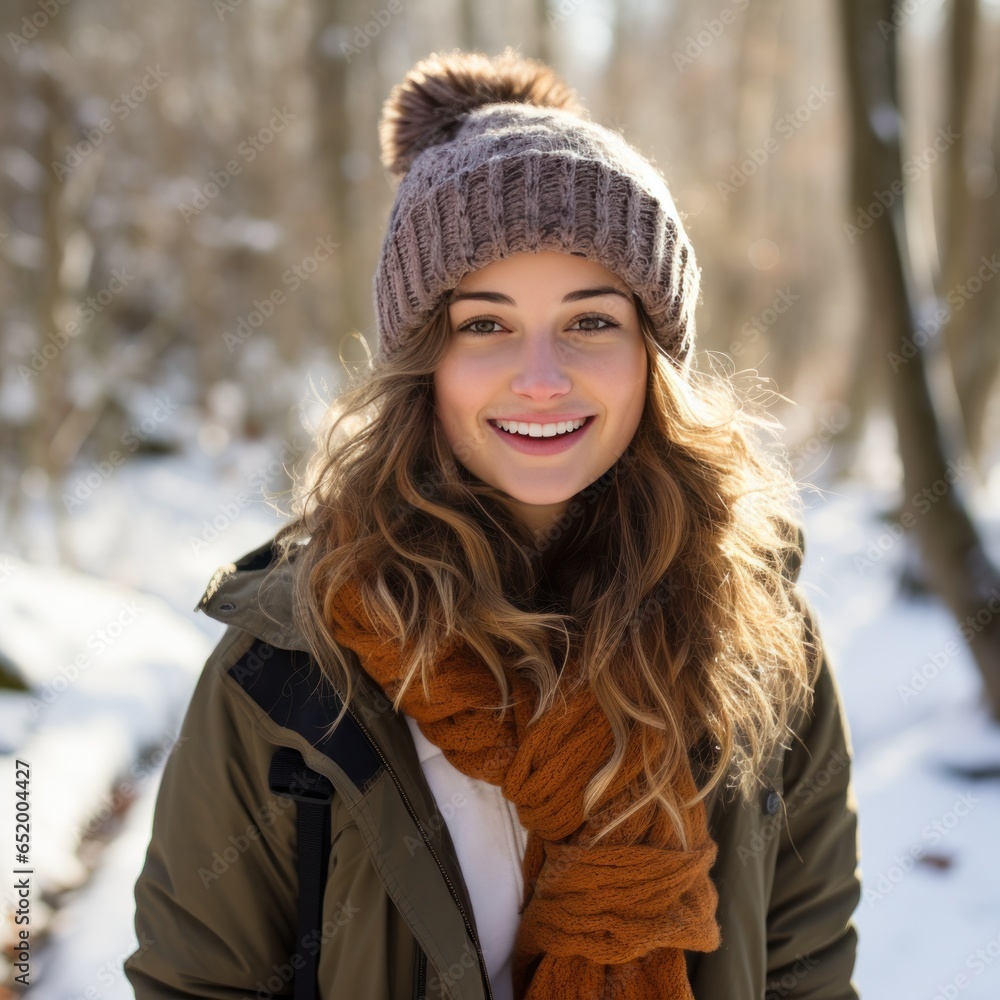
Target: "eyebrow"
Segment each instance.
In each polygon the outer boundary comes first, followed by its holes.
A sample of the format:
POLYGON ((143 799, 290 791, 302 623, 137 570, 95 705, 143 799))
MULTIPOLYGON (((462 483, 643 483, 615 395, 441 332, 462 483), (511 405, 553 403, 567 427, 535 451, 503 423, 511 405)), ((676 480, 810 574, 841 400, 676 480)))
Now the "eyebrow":
MULTIPOLYGON (((463 300, 482 300, 498 304, 516 306, 515 300, 509 296, 503 293, 489 291, 457 292, 453 291, 448 299, 449 304, 463 300)), ((563 297, 562 303, 575 302, 583 299, 611 294, 620 296, 630 302, 631 297, 619 289, 612 286, 600 286, 594 288, 577 290, 569 293, 563 297)))

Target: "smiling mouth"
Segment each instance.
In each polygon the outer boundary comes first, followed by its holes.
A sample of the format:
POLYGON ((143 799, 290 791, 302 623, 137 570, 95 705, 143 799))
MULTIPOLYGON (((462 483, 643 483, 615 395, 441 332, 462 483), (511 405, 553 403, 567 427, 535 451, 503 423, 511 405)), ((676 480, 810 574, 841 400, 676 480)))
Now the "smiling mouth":
POLYGON ((594 419, 592 415, 575 421, 566 421, 546 424, 503 421, 489 419, 489 423, 512 436, 537 439, 560 437, 567 436, 577 432, 585 427, 594 419))

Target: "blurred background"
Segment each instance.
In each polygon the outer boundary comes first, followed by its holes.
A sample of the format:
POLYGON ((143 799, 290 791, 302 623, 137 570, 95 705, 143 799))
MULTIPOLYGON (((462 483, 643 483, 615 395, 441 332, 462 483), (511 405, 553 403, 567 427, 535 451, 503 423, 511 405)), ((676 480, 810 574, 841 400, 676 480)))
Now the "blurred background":
POLYGON ((134 948, 132 886, 143 860, 157 784, 196 678, 224 627, 192 610, 214 571, 270 538, 285 517, 289 474, 301 465, 324 407, 377 347, 370 285, 393 188, 379 161, 376 125, 382 100, 411 64, 435 50, 472 47, 493 55, 509 44, 552 65, 575 87, 597 121, 620 131, 663 171, 685 218, 704 276, 697 318, 699 359, 767 377, 805 507, 806 556, 802 580, 815 607, 846 704, 855 756, 864 895, 855 915, 861 938, 855 979, 864 997, 994 999, 1000 995, 1000 875, 994 853, 1000 818, 1000 200, 1000 4, 995 0, 508 0, 186 0, 160 5, 104 0, 4 0, 0 21, 0 752, 4 877, 0 998, 22 993, 15 953, 15 760, 31 763, 30 989, 41 1000, 131 997, 120 963, 134 948))

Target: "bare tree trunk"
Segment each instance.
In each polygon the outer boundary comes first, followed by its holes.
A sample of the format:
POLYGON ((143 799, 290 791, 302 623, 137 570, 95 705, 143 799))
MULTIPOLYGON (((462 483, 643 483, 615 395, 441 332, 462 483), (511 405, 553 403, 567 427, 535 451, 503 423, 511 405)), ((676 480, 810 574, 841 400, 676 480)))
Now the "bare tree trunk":
POLYGON ((975 39, 977 23, 977 0, 951 0, 951 29, 948 65, 950 85, 948 95, 948 118, 958 135, 945 157, 947 171, 944 227, 944 259, 952 260, 965 235, 970 207, 970 199, 965 175, 969 141, 966 118, 976 74, 975 57, 975 39))
MULTIPOLYGON (((61 47, 57 38, 49 48, 42 48, 43 42, 37 42, 36 92, 46 117, 37 152, 43 178, 38 195, 45 257, 43 274, 35 303, 35 323, 39 346, 59 342, 59 320, 64 292, 61 280, 66 235, 63 217, 63 183, 55 177, 52 164, 60 158, 68 133, 66 128, 67 104, 60 67, 61 47)), ((65 349, 59 349, 36 379, 36 419, 30 447, 29 463, 42 469, 47 476, 59 561, 65 565, 76 566, 71 543, 66 509, 60 498, 70 457, 66 449, 52 446, 67 416, 67 362, 65 349)), ((59 22, 48 26, 51 32, 59 31, 59 22)))
MULTIPOLYGON (((1000 722, 1000 617, 988 607, 1000 597, 1000 574, 992 564, 955 485, 965 472, 947 457, 920 347, 890 378, 890 391, 903 467, 904 500, 898 518, 904 529, 915 529, 927 578, 960 622, 982 676, 991 713, 1000 722)), ((853 148, 852 175, 854 197, 860 204, 868 201, 873 191, 902 191, 901 125, 896 78, 896 32, 881 35, 878 24, 892 22, 892 0, 841 0, 842 34, 850 97, 853 148)), ((915 311, 906 247, 904 192, 894 199, 886 210, 859 239, 870 300, 884 302, 884 322, 878 327, 889 350, 905 339, 915 343, 915 311)))
POLYGON ((957 136, 947 155, 944 233, 940 290, 950 312, 945 337, 953 370, 964 431, 972 456, 981 461, 983 449, 983 422, 990 394, 1000 370, 1000 339, 997 335, 996 319, 1000 311, 1000 281, 994 281, 992 257, 1000 240, 1000 189, 995 180, 1000 103, 996 97, 996 51, 985 53, 975 44, 984 27, 979 17, 976 0, 953 0, 949 58, 949 120, 957 136), (991 191, 973 190, 969 176, 984 171, 995 174, 991 191), (980 273, 988 261, 986 281, 980 273))
POLYGON ((464 49, 477 49, 481 44, 478 18, 477 17, 475 0, 459 0, 458 6, 460 47, 464 49))
MULTIPOLYGON (((348 99, 349 61, 340 53, 323 44, 323 30, 342 24, 353 24, 350 6, 341 0, 317 0, 314 7, 315 17, 314 37, 309 49, 310 73, 315 93, 316 119, 316 150, 321 162, 334 238, 342 247, 350 247, 348 199, 350 192, 342 169, 349 148, 350 122, 347 105, 348 99)), ((362 292, 368 290, 364 283, 350 280, 346 270, 350 265, 351 254, 342 252, 333 256, 338 293, 334 302, 338 313, 329 317, 328 328, 338 331, 358 327, 367 305, 367 296, 362 300, 362 292)))

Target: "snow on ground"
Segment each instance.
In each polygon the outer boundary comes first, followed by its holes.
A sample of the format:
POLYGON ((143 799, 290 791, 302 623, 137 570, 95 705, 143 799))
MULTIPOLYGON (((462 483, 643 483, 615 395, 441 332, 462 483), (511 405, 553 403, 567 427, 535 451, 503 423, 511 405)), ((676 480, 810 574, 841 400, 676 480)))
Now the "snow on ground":
MULTIPOLYGON (((161 769, 192 685, 222 626, 192 610, 213 571, 270 538, 282 521, 261 497, 262 481, 272 492, 283 487, 274 462, 283 445, 259 443, 231 449, 226 468, 195 453, 135 461, 117 471, 71 518, 71 537, 85 574, 51 569, 53 527, 37 509, 26 536, 36 541, 8 563, 17 569, 0 580, 0 630, 7 653, 24 666, 38 702, 90 643, 91 662, 35 718, 26 708, 32 697, 0 693, 1 753, 32 757, 38 885, 72 884, 82 876, 71 858, 66 816, 96 798, 95 771, 105 783, 104 804, 126 780, 137 797, 93 875, 65 900, 52 920, 52 944, 32 964, 36 1000, 125 1000, 131 993, 119 965, 136 944, 132 929, 132 888, 142 863, 161 769), (94 635, 117 622, 118 637, 98 652, 94 635)), ((990 722, 981 701, 978 675, 952 620, 936 602, 903 596, 894 583, 904 555, 877 510, 889 507, 889 493, 848 480, 806 497, 807 550, 801 580, 813 605, 845 702, 855 755, 854 784, 858 803, 864 897, 855 914, 860 940, 855 981, 866 998, 996 1000, 1000 992, 1000 871, 994 861, 995 830, 1000 828, 1000 780, 964 774, 973 766, 1000 766, 1000 728, 990 722)), ((1000 539, 997 495, 978 499, 995 553, 1000 539)), ((10 755, 2 771, 14 781, 10 755)))
MULTIPOLYGON (((839 482, 806 510, 807 549, 801 580, 814 607, 845 702, 854 751, 854 789, 858 801, 863 897, 855 915, 860 937, 855 979, 863 997, 889 997, 910 1000, 996 1000, 1000 995, 1000 872, 995 860, 996 829, 1000 828, 1000 727, 988 718, 978 673, 956 623, 938 602, 901 596, 894 581, 904 562, 903 546, 895 541, 892 523, 876 518, 871 487, 839 482), (995 776, 980 781, 951 769, 991 765, 995 776)), ((1000 503, 978 496, 978 518, 988 532, 995 559, 1000 538, 1000 503)), ((1000 613, 1000 594, 996 594, 983 616, 1000 613)), ((889 496, 879 496, 879 506, 889 507, 889 496)))
MULTIPOLYGON (((134 993, 124 974, 123 962, 138 946, 132 923, 131 890, 140 870, 149 839, 155 801, 162 769, 158 767, 148 780, 128 814, 121 830, 91 880, 55 917, 53 931, 54 946, 49 950, 39 983, 29 993, 34 1000, 134 1000, 134 993)), ((143 946, 153 947, 148 939, 143 946)))
MULTIPOLYGON (((83 573, 55 567, 54 527, 41 506, 31 511, 17 556, 9 542, 0 547, 0 633, 3 650, 33 687, 31 693, 0 692, 0 764, 12 790, 15 755, 31 762, 33 930, 40 931, 49 913, 41 894, 67 892, 51 925, 52 944, 32 958, 32 996, 94 1000, 132 995, 124 975, 107 975, 134 946, 132 889, 148 843, 153 798, 167 755, 174 750, 179 725, 198 674, 224 626, 193 610, 214 570, 264 542, 282 522, 262 496, 280 491, 283 445, 236 448, 230 465, 221 467, 195 452, 170 458, 142 459, 119 468, 84 502, 71 508, 70 537, 83 573), (92 878, 76 854, 82 836, 97 835, 134 798, 124 829, 100 857, 100 867, 92 878)), ((4 880, 2 942, 11 942, 13 890, 4 880)), ((14 831, 13 798, 0 795, 0 829, 14 831)))
MULTIPOLYGON (((125 586, 53 567, 35 567, 8 556, 11 572, 0 606, 0 626, 5 652, 32 685, 32 692, 4 699, 13 725, 5 731, 5 742, 15 732, 21 739, 3 749, 30 763, 31 853, 35 891, 51 893, 78 885, 86 875, 76 853, 82 835, 92 831, 138 787, 146 772, 137 765, 146 755, 167 754, 175 742, 182 711, 196 679, 196 664, 209 653, 206 637, 160 599, 125 586)), ((0 829, 13 830, 13 797, 0 795, 0 829)))

